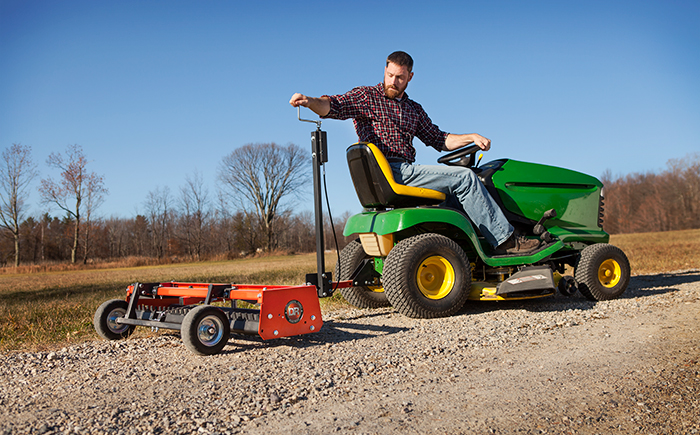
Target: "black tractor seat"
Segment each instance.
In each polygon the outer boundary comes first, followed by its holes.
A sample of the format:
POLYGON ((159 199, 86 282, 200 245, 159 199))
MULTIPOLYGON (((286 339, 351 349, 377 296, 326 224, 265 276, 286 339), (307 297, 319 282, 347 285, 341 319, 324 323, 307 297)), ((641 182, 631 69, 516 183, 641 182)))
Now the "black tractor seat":
POLYGON ((373 143, 359 142, 350 146, 346 152, 349 169, 357 195, 363 207, 367 209, 376 209, 401 208, 436 205, 445 201, 446 197, 444 193, 430 189, 403 185, 396 182, 393 176, 391 168, 387 159, 383 154, 373 143))

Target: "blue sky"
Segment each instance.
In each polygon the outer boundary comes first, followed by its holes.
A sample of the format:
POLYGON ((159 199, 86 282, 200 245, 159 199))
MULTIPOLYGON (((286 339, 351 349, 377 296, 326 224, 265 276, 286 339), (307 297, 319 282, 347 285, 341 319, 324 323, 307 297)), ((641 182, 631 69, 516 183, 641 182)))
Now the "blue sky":
MULTIPOLYGON (((295 91, 315 96, 345 92, 355 86, 380 83, 386 56, 395 49, 409 52, 415 60, 414 77, 407 91, 443 130, 455 133, 477 132, 493 140, 484 161, 505 157, 566 167, 600 177, 606 169, 615 175, 664 170, 667 160, 700 152, 700 1, 416 1, 392 2, 355 0, 351 2, 309 1, 56 1, 0 0, 0 150, 17 143, 31 146, 42 177, 57 176, 44 163, 51 152, 64 152, 68 144, 80 144, 91 161, 89 168, 103 176, 110 193, 99 211, 102 216, 132 217, 143 210, 147 192, 168 186, 175 195, 189 174, 201 173, 213 199, 221 158, 246 143, 294 143, 309 150, 312 124, 300 123, 288 101, 295 91)), ((327 172, 333 214, 361 211, 345 163, 344 149, 357 140, 351 121, 325 121, 322 128, 328 132, 330 155, 327 172)), ((433 164, 440 155, 415 139, 419 163, 433 164)), ((30 199, 31 215, 45 210, 35 193, 30 199)), ((310 195, 298 201, 297 210, 311 209, 310 195)))

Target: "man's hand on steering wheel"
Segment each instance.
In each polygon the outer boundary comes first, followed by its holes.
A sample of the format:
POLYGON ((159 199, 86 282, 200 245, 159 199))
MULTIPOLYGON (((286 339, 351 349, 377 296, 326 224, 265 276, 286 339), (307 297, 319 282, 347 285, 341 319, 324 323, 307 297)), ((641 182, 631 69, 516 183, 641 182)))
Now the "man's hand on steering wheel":
POLYGON ((490 149, 491 143, 490 139, 484 137, 476 133, 459 135, 449 134, 446 139, 445 148, 453 151, 439 158, 438 163, 454 166, 472 167, 474 165, 476 153, 481 150, 486 151, 490 149))
POLYGON ((471 135, 474 136, 473 143, 478 146, 481 150, 486 151, 490 150, 491 143, 490 139, 484 137, 478 134, 475 133, 471 135))
POLYGON ((459 149, 443 156, 438 159, 438 163, 445 164, 449 166, 461 166, 469 168, 474 165, 476 153, 482 149, 477 145, 473 144, 459 149))

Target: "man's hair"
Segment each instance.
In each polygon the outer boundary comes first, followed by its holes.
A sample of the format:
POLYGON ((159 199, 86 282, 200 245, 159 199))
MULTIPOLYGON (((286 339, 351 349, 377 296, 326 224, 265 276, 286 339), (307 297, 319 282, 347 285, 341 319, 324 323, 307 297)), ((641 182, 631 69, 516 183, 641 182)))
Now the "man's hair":
POLYGON ((408 71, 411 72, 413 65, 413 60, 411 56, 407 53, 402 51, 395 51, 388 56, 387 61, 387 67, 389 63, 393 63, 399 66, 403 66, 407 67, 408 71))

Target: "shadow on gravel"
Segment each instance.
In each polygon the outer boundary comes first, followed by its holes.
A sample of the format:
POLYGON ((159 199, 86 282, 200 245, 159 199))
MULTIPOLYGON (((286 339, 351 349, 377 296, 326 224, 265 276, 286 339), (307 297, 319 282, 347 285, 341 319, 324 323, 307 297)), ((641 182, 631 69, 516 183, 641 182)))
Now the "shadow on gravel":
MULTIPOLYGON (((225 347, 221 354, 231 354, 261 348, 272 348, 280 346, 288 346, 298 348, 303 348, 322 345, 348 342, 383 336, 387 336, 412 329, 407 327, 397 327, 367 324, 358 324, 330 320, 324 322, 322 329, 316 333, 282 338, 266 341, 256 336, 232 335, 231 339, 236 339, 235 343, 229 342, 229 346, 225 347)), ((374 317, 373 313, 362 317, 374 317)), ((378 316, 386 314, 384 313, 375 315, 378 316)))
MULTIPOLYGON (((325 338, 319 342, 328 343, 338 343, 357 340, 379 336, 387 336, 401 332, 410 330, 412 328, 404 327, 397 327, 380 325, 364 324, 358 324, 335 321, 329 321, 324 324, 325 338)), ((386 315, 385 313, 377 315, 386 315)))
POLYGON ((629 294, 642 293, 645 295, 663 293, 676 290, 669 287, 692 283, 700 282, 700 271, 691 271, 672 273, 661 273, 653 275, 640 275, 631 277, 630 283, 627 291, 623 294, 623 298, 629 294))

